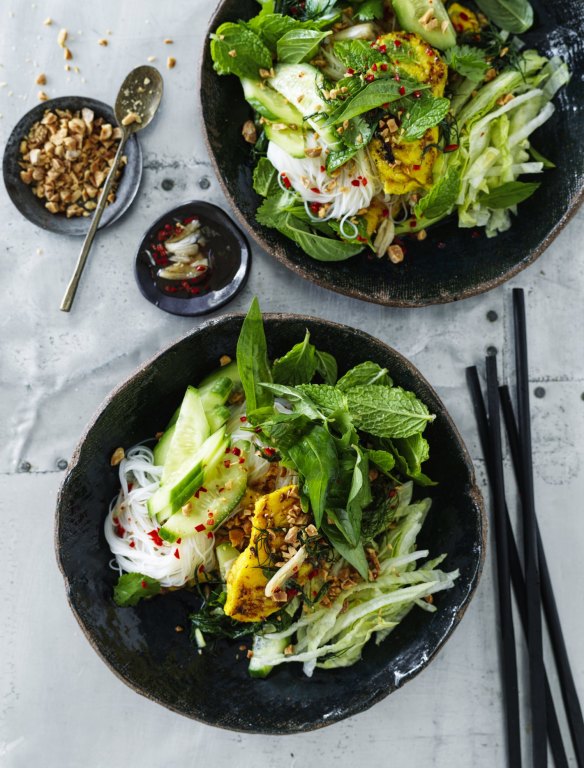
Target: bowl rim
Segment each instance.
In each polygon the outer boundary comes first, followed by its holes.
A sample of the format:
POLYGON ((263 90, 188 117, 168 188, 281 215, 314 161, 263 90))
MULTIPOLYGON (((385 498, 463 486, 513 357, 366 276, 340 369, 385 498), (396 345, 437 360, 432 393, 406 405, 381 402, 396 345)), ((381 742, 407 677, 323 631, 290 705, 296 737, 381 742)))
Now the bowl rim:
POLYGON ((133 262, 133 274, 141 295, 150 303, 163 311, 176 316, 187 317, 197 317, 214 312, 233 300, 246 284, 251 267, 252 252, 247 235, 222 207, 208 201, 190 198, 174 205, 156 218, 146 229, 136 250, 133 262), (233 279, 221 289, 187 299, 178 299, 170 295, 161 294, 160 300, 156 302, 147 290, 139 268, 141 258, 150 236, 161 223, 179 210, 188 206, 202 215, 215 216, 220 227, 231 232, 239 243, 239 265, 233 279), (219 295, 214 304, 209 303, 210 298, 219 295))
MULTIPOLYGON (((88 107, 105 115, 112 124, 117 125, 113 107, 107 103, 91 96, 65 95, 52 98, 35 105, 25 112, 14 125, 5 144, 2 163, 2 172, 5 190, 13 205, 25 219, 43 230, 70 237, 85 237, 91 225, 92 215, 85 217, 76 217, 73 221, 83 220, 87 225, 83 232, 70 231, 65 227, 68 220, 63 214, 55 214, 56 219, 49 219, 50 225, 42 222, 28 209, 20 205, 18 198, 14 194, 8 179, 14 178, 9 169, 13 154, 8 150, 12 144, 18 149, 18 143, 14 140, 22 135, 23 128, 27 125, 38 111, 40 117, 45 110, 70 108, 69 103, 77 100, 86 102, 88 107)), ((121 199, 118 194, 112 207, 119 203, 118 209, 112 209, 111 219, 106 216, 109 206, 105 208, 104 215, 98 226, 98 230, 104 229, 117 222, 129 209, 137 196, 141 183, 143 171, 143 159, 141 146, 137 134, 133 133, 127 141, 134 148, 135 158, 132 167, 135 178, 121 199)))
MULTIPOLYGON (((352 298, 383 306, 410 309, 456 302, 490 291, 508 281, 532 264, 542 255, 563 230, 584 202, 584 176, 581 182, 579 190, 571 199, 565 212, 535 249, 522 258, 518 263, 500 275, 459 291, 444 290, 437 296, 430 299, 422 298, 403 299, 396 297, 390 297, 385 300, 368 294, 363 289, 356 287, 347 288, 338 285, 328 277, 315 278, 310 269, 289 259, 283 246, 271 246, 264 237, 249 221, 240 210, 236 200, 230 192, 218 166, 204 113, 203 89, 199 88, 199 119, 205 144, 216 178, 238 221, 253 240, 257 243, 272 257, 302 278, 318 286, 352 298)), ((227 0, 220 0, 210 21, 204 38, 205 42, 199 58, 199 80, 201 83, 209 55, 207 42, 217 23, 217 18, 221 13, 227 0)))
POLYGON ((363 697, 352 706, 331 713, 326 719, 293 729, 280 729, 266 730, 250 728, 239 728, 209 721, 186 712, 153 694, 146 688, 133 681, 114 666, 101 651, 97 642, 83 622, 72 599, 68 576, 61 556, 60 535, 63 517, 63 508, 71 479, 81 457, 86 439, 106 410, 122 392, 133 385, 138 378, 162 356, 189 338, 206 330, 233 320, 244 320, 245 312, 235 312, 208 320, 164 347, 141 364, 110 392, 100 404, 87 424, 73 452, 65 475, 58 490, 54 522, 54 546, 57 563, 64 581, 68 604, 83 633, 96 653, 115 676, 135 692, 164 707, 191 720, 224 730, 242 733, 272 735, 287 735, 317 730, 367 710, 412 679, 425 669, 442 649, 459 624, 475 594, 484 568, 488 536, 488 520, 483 496, 477 481, 473 463, 469 452, 451 416, 434 389, 415 365, 397 350, 368 333, 344 324, 308 315, 285 313, 262 313, 263 320, 312 322, 323 323, 331 329, 348 330, 364 340, 373 341, 385 349, 401 363, 442 406, 441 414, 460 449, 461 458, 468 476, 465 492, 476 511, 480 539, 476 542, 478 553, 463 599, 452 615, 449 625, 422 664, 402 676, 396 683, 390 682, 380 687, 375 695, 368 698, 363 697))

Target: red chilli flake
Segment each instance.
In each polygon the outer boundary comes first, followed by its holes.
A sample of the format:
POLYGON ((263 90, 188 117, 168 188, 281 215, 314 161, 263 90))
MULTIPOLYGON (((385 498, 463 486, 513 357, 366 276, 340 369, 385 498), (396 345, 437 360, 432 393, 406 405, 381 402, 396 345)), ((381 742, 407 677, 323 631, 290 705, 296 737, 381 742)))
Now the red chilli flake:
POLYGON ((356 239, 358 242, 365 243, 367 242, 367 238, 362 237, 364 236, 358 235, 356 239))
POLYGON ((240 456, 241 454, 241 450, 237 447, 233 447, 232 452, 235 456, 240 456))
POLYGON ((355 71, 354 69, 349 67, 346 71, 347 74, 352 75, 356 72, 355 71))
POLYGON ((200 532, 204 531, 206 526, 203 524, 199 524, 195 526, 195 530, 196 532, 200 532))
POLYGON ((383 210, 382 215, 383 218, 387 218, 389 215, 389 211, 387 208, 383 210))
POLYGON ((147 587, 148 586, 146 581, 144 580, 142 580, 141 583, 141 587, 142 589, 146 589, 147 587))
POLYGON ((401 47, 402 44, 401 41, 400 41, 396 39, 394 42, 395 47, 397 48, 401 47))
MULTIPOLYGON (((385 44, 381 44, 379 47, 379 51, 382 53, 386 53, 387 49, 387 47, 385 44)), ((387 67, 387 65, 382 65, 381 64, 382 70, 384 66, 387 67)))
POLYGON ((375 76, 373 74, 369 74, 365 76, 364 80, 369 83, 374 81, 375 80, 375 76))
POLYGON ((403 96, 406 92, 406 90, 405 86, 400 86, 399 90, 399 94, 403 96))
POLYGON ((163 546, 164 543, 158 532, 161 529, 154 529, 148 533, 148 535, 156 546, 163 546))
POLYGON ((360 186, 360 181, 356 179, 353 179, 351 182, 352 185, 356 187, 360 186))
POLYGON ((315 194, 320 194, 320 191, 318 187, 314 187, 309 190, 315 194))
POLYGON ((132 540, 129 544, 130 548, 135 548, 135 542, 133 541, 132 540))
POLYGON ((120 524, 118 523, 115 530, 116 534, 121 538, 122 538, 125 532, 125 528, 120 524))
POLYGON ((387 63, 383 63, 380 65, 380 69, 384 72, 385 72, 388 70, 388 66, 387 63))
POLYGON ((239 460, 239 464, 243 464, 245 462, 245 458, 244 457, 240 457, 239 460))
POLYGON ((451 152, 455 151, 459 148, 459 144, 449 144, 444 147, 444 152, 451 152))
POLYGON ((417 225, 417 220, 415 219, 411 219, 409 223, 410 228, 415 228, 417 225))
POLYGON ((362 184, 363 186, 367 186, 368 182, 368 179, 364 177, 362 179, 362 184))
POLYGON ((316 577, 317 576, 319 572, 318 569, 312 569, 308 574, 308 579, 312 579, 316 577))
POLYGON ((468 21, 469 19, 469 18, 468 14, 464 12, 460 12, 459 14, 459 18, 464 21, 468 21))
POLYGON ((198 571, 199 573, 203 573, 205 570, 205 568, 203 564, 202 563, 199 567, 198 571))
POLYGON ((318 214, 319 211, 321 207, 321 204, 317 202, 311 202, 309 206, 312 213, 317 214, 318 214))
POLYGON ((273 456, 275 453, 275 449, 271 447, 268 447, 264 448, 264 453, 269 456, 273 456))
POLYGON ((292 186, 290 181, 285 173, 281 173, 281 178, 284 185, 286 189, 290 189, 291 185, 292 186))
POLYGON ((182 538, 180 537, 176 540, 176 544, 179 545, 181 544, 182 540, 182 538))
POLYGON ((213 534, 212 532, 208 532, 207 534, 207 538, 209 539, 213 538, 213 534))
POLYGON ((231 462, 228 460, 227 460, 223 462, 225 468, 229 468, 231 466, 231 462))
POLYGON ((413 97, 417 99, 419 99, 421 96, 421 92, 417 90, 413 92, 413 97))
POLYGON ((371 67, 371 70, 375 72, 378 68, 376 63, 373 63, 371 67))
POLYGON ((323 165, 321 165, 320 168, 320 172, 324 172, 326 171, 326 167, 323 165))
POLYGON ((421 165, 417 164, 414 164, 412 167, 412 168, 414 171, 418 171, 421 170, 421 165))
POLYGON ((176 559, 180 559, 180 553, 177 547, 174 552, 174 556, 176 559))
POLYGON ((394 498, 397 494, 397 493, 396 489, 393 488, 389 490, 388 495, 389 498, 394 498))
POLYGON ((241 416, 240 418, 240 422, 242 422, 242 423, 247 421, 247 417, 245 416, 241 416))

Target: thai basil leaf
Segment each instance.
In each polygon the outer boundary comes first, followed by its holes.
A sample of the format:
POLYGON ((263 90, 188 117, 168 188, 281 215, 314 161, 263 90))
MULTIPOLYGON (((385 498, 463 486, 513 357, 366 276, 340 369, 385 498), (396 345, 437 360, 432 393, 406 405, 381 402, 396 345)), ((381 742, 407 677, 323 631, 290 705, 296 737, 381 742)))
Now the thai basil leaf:
POLYGON ((446 117, 450 107, 450 99, 439 97, 434 97, 428 94, 423 94, 419 99, 415 99, 411 108, 407 110, 402 119, 401 129, 404 133, 399 135, 405 142, 419 139, 424 136, 427 130, 436 126, 446 117))
POLYGON ((268 359, 266 341, 262 317, 257 297, 254 297, 241 329, 237 344, 237 359, 238 369, 246 398, 246 407, 248 418, 253 417, 253 412, 260 408, 271 406, 273 402, 273 396, 269 390, 261 386, 262 382, 271 382, 271 371, 268 359))
POLYGON ((326 384, 333 385, 336 383, 338 369, 336 359, 329 353, 316 350, 316 371, 321 377, 326 384))
POLYGON ((289 401, 296 413, 300 413, 305 415, 313 421, 326 421, 326 414, 321 411, 315 403, 302 391, 302 387, 291 387, 279 384, 271 384, 265 383, 262 386, 274 395, 281 397, 289 401))
POLYGON ((270 51, 256 34, 242 23, 225 22, 217 30, 211 37, 211 54, 214 64, 214 69, 221 75, 230 74, 255 79, 259 79, 259 68, 271 69, 272 63, 272 57, 270 51))
POLYGON ((387 369, 381 367, 377 364, 370 361, 366 361, 349 370, 337 383, 337 387, 345 392, 356 386, 369 385, 381 385, 391 387, 393 382, 388 374, 387 369))
POLYGON ((287 213, 281 225, 277 226, 280 231, 292 239, 309 255, 316 260, 328 262, 344 261, 361 252, 364 247, 362 243, 350 243, 316 234, 309 229, 311 228, 297 217, 287 213))
POLYGON ((376 129, 376 123, 367 121, 362 116, 351 119, 347 128, 343 131, 342 138, 343 143, 348 147, 357 151, 364 148, 370 141, 376 129))
POLYGON ((503 184, 495 188, 488 193, 480 196, 478 199, 479 204, 485 207, 493 209, 505 209, 522 202, 532 196, 539 187, 540 183, 512 181, 503 184))
POLYGON ((316 350, 313 344, 310 343, 310 334, 307 329, 303 342, 297 344, 282 357, 274 361, 272 368, 272 376, 275 383, 293 386, 310 383, 315 374, 317 365, 316 360, 316 350))
POLYGON ((304 493, 308 496, 317 527, 319 528, 325 516, 325 510, 328 490, 330 485, 334 483, 338 475, 338 458, 333 438, 323 425, 315 424, 296 444, 289 449, 289 456, 297 469, 302 479, 304 493))
POLYGON ((134 606, 143 598, 148 598, 156 595, 161 591, 161 586, 159 581, 143 574, 135 572, 133 573, 125 573, 120 576, 114 590, 113 600, 120 607, 134 606))
POLYGON ((309 417, 301 413, 294 413, 286 414, 276 414, 267 420, 261 422, 262 433, 278 450, 286 452, 293 446, 298 443, 301 439, 312 426, 313 422, 309 417))
POLYGON ((283 35, 277 42, 277 56, 279 61, 284 63, 295 64, 309 60, 315 56, 318 50, 320 43, 332 32, 326 32, 303 29, 298 30, 292 30, 283 35))
POLYGON ((415 394, 398 387, 392 388, 376 386, 358 386, 346 391, 350 414, 357 428, 375 436, 392 438, 397 437, 407 437, 423 431, 428 422, 434 421, 435 416, 430 414, 425 404, 417 398, 415 394))
POLYGON ((500 28, 516 34, 520 34, 524 32, 532 26, 534 17, 532 5, 527 0, 476 0, 478 6, 485 15, 500 28))
POLYGON ((324 519, 321 529, 334 548, 354 567, 366 581, 369 577, 368 575, 369 567, 363 546, 360 542, 356 547, 351 547, 341 533, 324 519))
POLYGON ((356 155, 359 149, 355 147, 347 148, 339 150, 332 150, 327 154, 326 161, 326 169, 329 174, 339 168, 356 155))
POLYGON ((327 127, 349 120, 370 110, 398 100, 416 90, 426 89, 430 86, 420 84, 408 78, 402 77, 400 82, 384 78, 376 80, 368 84, 354 96, 348 98, 337 107, 323 125, 327 127))
POLYGON ((366 452, 362 451, 358 446, 352 446, 357 453, 357 457, 354 468, 351 486, 347 503, 347 512, 355 534, 355 540, 352 542, 355 546, 359 540, 361 529, 362 513, 364 508, 370 504, 372 500, 371 487, 369 477, 369 462, 366 452))
POLYGON ((311 18, 323 16, 331 12, 335 6, 336 0, 306 0, 305 10, 307 17, 311 18))

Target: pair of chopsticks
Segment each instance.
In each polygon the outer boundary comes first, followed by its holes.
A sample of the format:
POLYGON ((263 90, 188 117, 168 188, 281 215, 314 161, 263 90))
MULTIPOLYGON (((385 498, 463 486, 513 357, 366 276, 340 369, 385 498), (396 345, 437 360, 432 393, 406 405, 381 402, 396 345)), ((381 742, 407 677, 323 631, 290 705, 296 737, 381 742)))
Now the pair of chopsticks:
POLYGON ((547 767, 547 745, 548 739, 556 768, 567 768, 569 764, 544 662, 542 608, 544 613, 560 685, 565 712, 577 765, 584 768, 584 721, 569 661, 535 510, 529 392, 526 313, 523 289, 513 289, 513 299, 518 421, 515 417, 509 387, 499 385, 496 355, 486 357, 487 399, 488 411, 484 401, 477 367, 467 368, 467 378, 491 489, 497 562, 497 575, 501 634, 502 672, 506 718, 508 765, 512 768, 528 765, 538 768, 547 767), (520 732, 519 689, 511 591, 512 586, 519 615, 526 636, 529 658, 529 696, 531 712, 531 762, 522 762, 520 732), (524 546, 523 567, 506 504, 500 412, 503 418, 522 510, 522 522, 524 546))

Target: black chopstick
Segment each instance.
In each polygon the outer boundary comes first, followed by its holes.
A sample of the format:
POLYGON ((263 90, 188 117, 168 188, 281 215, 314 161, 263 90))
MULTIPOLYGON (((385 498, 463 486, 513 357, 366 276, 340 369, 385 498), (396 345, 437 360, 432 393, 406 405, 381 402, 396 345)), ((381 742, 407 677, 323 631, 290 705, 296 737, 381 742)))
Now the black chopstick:
POLYGON ((529 651, 529 670, 533 768, 547 768, 546 713, 542 633, 541 600, 534 497, 528 368, 527 335, 524 293, 522 289, 513 289, 516 370, 517 386, 518 419, 520 442, 522 487, 524 491, 522 505, 527 615, 527 635, 529 651))
MULTIPOLYGON (((546 557, 538 524, 535 520, 540 572, 542 601, 559 678, 564 705, 578 766, 584 768, 584 719, 576 688, 566 647, 546 557)), ((523 496, 519 435, 512 404, 509 387, 501 386, 499 391, 506 430, 515 474, 521 497, 523 496)))
POLYGON ((491 457, 492 475, 492 501, 496 547, 500 626, 502 647, 502 670, 506 712, 507 747, 509 767, 521 766, 521 741, 518 678, 510 583, 509 548, 505 518, 505 493, 500 419, 497 368, 496 357, 493 355, 486 358, 489 436, 489 452, 491 457))
MULTIPOLYGON (((489 443, 489 428, 486 410, 477 370, 475 366, 467 368, 467 381, 470 392, 480 440, 489 478, 493 477, 489 443)), ((516 598, 517 607, 524 631, 526 633, 527 619, 525 596, 525 584, 520 559, 507 508, 505 506, 505 514, 509 551, 509 561, 512 584, 516 598)), ((556 768, 568 768, 568 762, 548 679, 546 674, 546 703, 548 715, 548 733, 549 741, 556 768)))

